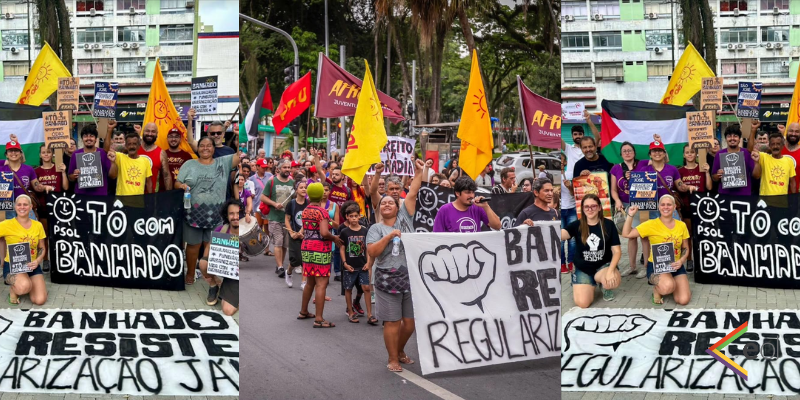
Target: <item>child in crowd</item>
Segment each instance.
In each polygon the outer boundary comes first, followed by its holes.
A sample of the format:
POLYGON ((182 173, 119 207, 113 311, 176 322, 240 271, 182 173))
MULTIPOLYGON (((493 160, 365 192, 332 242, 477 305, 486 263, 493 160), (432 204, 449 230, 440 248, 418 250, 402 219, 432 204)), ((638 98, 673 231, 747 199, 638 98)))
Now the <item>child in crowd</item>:
POLYGON ((377 325, 377 320, 372 314, 372 305, 370 300, 370 275, 367 266, 366 242, 367 229, 358 222, 361 217, 359 205, 351 202, 344 210, 346 220, 344 226, 339 235, 344 245, 339 248, 344 265, 343 277, 349 322, 358 323, 357 315, 353 308, 352 294, 354 285, 360 285, 367 297, 366 306, 369 325, 377 325))

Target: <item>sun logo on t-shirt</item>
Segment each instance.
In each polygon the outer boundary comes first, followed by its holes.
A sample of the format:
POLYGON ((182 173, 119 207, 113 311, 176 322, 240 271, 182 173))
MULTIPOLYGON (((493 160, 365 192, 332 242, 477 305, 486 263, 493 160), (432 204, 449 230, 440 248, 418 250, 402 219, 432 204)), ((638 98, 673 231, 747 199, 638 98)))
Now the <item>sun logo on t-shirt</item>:
POLYGON ((779 181, 783 179, 784 175, 786 175, 786 172, 780 167, 782 166, 776 166, 774 167, 773 167, 771 172, 773 179, 779 181))
POLYGON ((127 174, 129 178, 133 181, 137 180, 142 176, 142 172, 135 167, 136 166, 132 166, 127 169, 127 174))

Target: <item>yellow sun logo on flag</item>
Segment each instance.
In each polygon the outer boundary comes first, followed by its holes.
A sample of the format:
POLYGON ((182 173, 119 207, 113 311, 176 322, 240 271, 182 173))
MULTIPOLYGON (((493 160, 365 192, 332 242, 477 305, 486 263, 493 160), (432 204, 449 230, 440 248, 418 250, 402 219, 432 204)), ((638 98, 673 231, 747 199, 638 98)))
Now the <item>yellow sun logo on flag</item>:
POLYGON ((476 113, 481 113, 481 119, 486 115, 488 106, 486 106, 485 97, 483 90, 479 89, 479 95, 473 95, 473 97, 478 100, 474 102, 471 104, 477 105, 476 113))
POLYGON ((154 117, 156 124, 160 125, 162 121, 166 123, 171 123, 172 121, 169 115, 169 108, 167 104, 165 99, 161 98, 157 98, 155 102, 154 109, 154 117))

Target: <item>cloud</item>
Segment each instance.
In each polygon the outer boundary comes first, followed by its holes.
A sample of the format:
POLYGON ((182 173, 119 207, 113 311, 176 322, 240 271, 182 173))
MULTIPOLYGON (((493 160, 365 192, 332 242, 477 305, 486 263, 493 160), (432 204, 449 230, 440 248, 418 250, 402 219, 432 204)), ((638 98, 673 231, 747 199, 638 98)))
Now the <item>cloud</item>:
POLYGON ((225 32, 238 31, 239 27, 238 18, 239 1, 235 0, 203 0, 199 2, 199 8, 200 20, 206 25, 212 25, 215 32, 225 32))

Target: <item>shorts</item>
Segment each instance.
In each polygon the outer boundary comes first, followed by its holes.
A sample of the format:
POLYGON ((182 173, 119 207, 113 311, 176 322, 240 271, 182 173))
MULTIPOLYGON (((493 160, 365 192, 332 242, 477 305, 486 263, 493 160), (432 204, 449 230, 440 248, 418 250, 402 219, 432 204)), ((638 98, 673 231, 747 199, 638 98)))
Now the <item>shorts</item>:
POLYGON ((289 262, 291 267, 297 267, 302 266, 302 256, 301 251, 302 239, 295 240, 290 237, 289 240, 289 244, 288 248, 289 252, 289 262))
MULTIPOLYGON (((9 262, 4 262, 3 271, 3 277, 4 283, 10 273, 10 266, 9 262)), ((41 266, 40 264, 36 269, 27 273, 29 277, 32 277, 36 275, 42 275, 43 273, 41 266)), ((5 284, 8 285, 8 283, 5 284)))
POLYGON ((345 270, 343 272, 343 285, 346 290, 352 290, 355 285, 357 284, 362 286, 370 284, 369 271, 358 269, 352 272, 345 270))
POLYGON ((232 305, 238 309, 239 307, 239 281, 234 279, 223 278, 219 294, 222 299, 232 305))
MULTIPOLYGON (((571 277, 572 285, 585 284, 595 287, 598 285, 594 278, 594 275, 587 274, 576 267, 571 277)), ((601 267, 597 270, 598 272, 609 267, 610 267, 610 263, 601 267)))
POLYGON ((274 247, 280 246, 284 249, 288 247, 288 239, 289 235, 286 231, 284 224, 279 222, 273 221, 269 221, 268 225, 269 227, 269 236, 274 247))
POLYGON ((402 293, 389 293, 379 290, 375 290, 375 314, 376 318, 382 321, 394 322, 399 321, 404 318, 414 318, 414 314, 411 294, 410 292, 402 293))
POLYGON ((191 226, 184 222, 183 238, 185 242, 189 245, 198 245, 202 243, 209 243, 211 240, 211 233, 213 229, 196 228, 191 226))
MULTIPOLYGON (((651 281, 650 281, 652 276, 654 273, 654 266, 652 262, 648 261, 647 266, 647 276, 648 284, 652 285, 651 281)), ((671 273, 672 277, 676 277, 680 275, 686 275, 687 273, 685 266, 682 265, 678 270, 671 273)))

